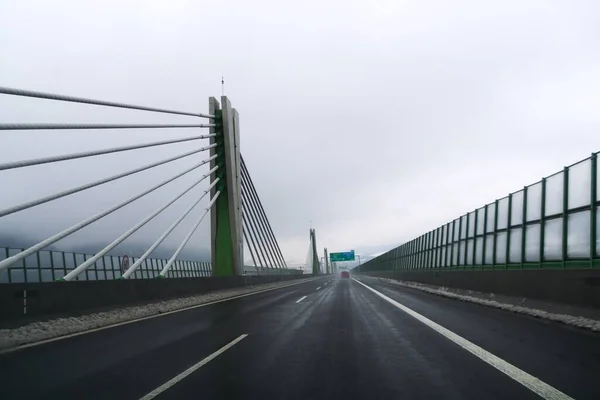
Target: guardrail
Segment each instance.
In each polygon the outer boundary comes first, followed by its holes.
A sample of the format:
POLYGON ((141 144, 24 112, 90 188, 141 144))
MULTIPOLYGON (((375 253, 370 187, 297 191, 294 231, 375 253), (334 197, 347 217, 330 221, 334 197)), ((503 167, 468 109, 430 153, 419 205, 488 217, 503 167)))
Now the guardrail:
POLYGON ((501 269, 549 268, 600 268, 599 193, 600 186, 597 163, 597 152, 590 157, 509 195, 468 213, 361 265, 360 272, 394 270, 501 269))

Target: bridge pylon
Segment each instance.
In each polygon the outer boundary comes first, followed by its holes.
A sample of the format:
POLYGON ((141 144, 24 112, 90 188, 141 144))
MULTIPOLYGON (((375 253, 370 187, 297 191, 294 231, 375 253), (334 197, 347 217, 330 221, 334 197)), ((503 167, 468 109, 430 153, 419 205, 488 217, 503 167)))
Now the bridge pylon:
POLYGON ((241 196, 241 174, 239 124, 239 115, 226 96, 221 96, 221 104, 213 97, 209 98, 209 113, 215 116, 214 121, 215 127, 210 129, 216 136, 211 139, 211 143, 217 143, 216 147, 211 150, 211 156, 216 155, 215 159, 211 161, 211 169, 218 165, 217 169, 211 176, 211 184, 218 179, 219 181, 212 190, 211 197, 219 190, 221 193, 211 210, 211 250, 212 276, 234 276, 243 274, 243 242, 241 196))

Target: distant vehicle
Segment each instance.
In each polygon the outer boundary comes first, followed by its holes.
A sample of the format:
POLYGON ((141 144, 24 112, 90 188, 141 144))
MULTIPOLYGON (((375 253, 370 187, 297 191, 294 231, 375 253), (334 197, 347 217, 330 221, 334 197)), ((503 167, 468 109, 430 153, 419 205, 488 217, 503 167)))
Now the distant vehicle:
POLYGON ((349 272, 347 271, 342 271, 341 274, 341 278, 350 278, 349 272))

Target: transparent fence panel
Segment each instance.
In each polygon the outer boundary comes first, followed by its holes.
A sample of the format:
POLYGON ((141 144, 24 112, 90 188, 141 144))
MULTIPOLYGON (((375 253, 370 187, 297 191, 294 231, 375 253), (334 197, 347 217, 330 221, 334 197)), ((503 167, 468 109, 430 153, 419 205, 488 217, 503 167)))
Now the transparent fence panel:
POLYGON ((52 268, 52 264, 51 260, 50 251, 44 250, 43 250, 39 252, 39 263, 41 268, 48 269, 52 268))
POLYGON ((486 229, 486 233, 494 232, 495 226, 494 222, 495 218, 495 211, 496 207, 495 203, 494 203, 487 206, 487 217, 486 224, 487 222, 486 229))
POLYGON ((568 185, 568 208, 571 209, 583 206, 590 205, 591 175, 591 160, 588 159, 569 168, 568 185))
POLYGON ((459 240, 459 219, 455 219, 457 220, 453 221, 453 227, 451 228, 453 232, 453 242, 455 242, 459 240))
POLYGON ((63 269, 65 268, 63 254, 62 252, 53 251, 51 256, 53 265, 55 270, 63 269))
POLYGON ((40 282, 40 273, 38 269, 36 268, 34 269, 26 269, 26 279, 28 283, 31 283, 40 282))
POLYGON ((47 269, 49 268, 45 269, 42 269, 41 272, 41 281, 44 282, 51 282, 54 280, 53 277, 53 273, 52 269, 47 269))
POLYGON ((76 265, 75 264, 75 255, 72 253, 62 253, 64 254, 64 258, 66 269, 67 267, 67 272, 74 269, 76 265))
POLYGON ((25 267, 28 269, 37 269, 38 267, 37 254, 33 254, 24 258, 25 263, 25 267))
POLYGON ((444 246, 441 250, 441 254, 440 267, 446 267, 446 258, 447 246, 444 246))
POLYGON ((527 225, 525 232, 526 235, 525 240, 525 261, 530 262, 538 262, 540 253, 540 237, 541 231, 539 222, 538 224, 527 225))
POLYGON ((472 212, 468 214, 468 238, 473 238, 475 234, 475 212, 472 212))
POLYGON ((147 264, 149 260, 147 258, 145 261, 140 264, 141 276, 142 274, 142 279, 147 279, 149 278, 148 271, 148 264, 147 264))
POLYGON ((483 264, 483 242, 484 238, 482 237, 478 237, 475 242, 476 250, 475 258, 474 263, 475 265, 479 265, 483 264))
POLYGON ((473 265, 473 249, 474 241, 473 239, 469 239, 467 242, 467 250, 466 261, 466 265, 473 265))
MULTIPOLYGON (((96 266, 94 262, 85 272, 86 276, 88 280, 97 280, 96 266)), ((90 255, 85 255, 84 258, 86 261, 92 257, 94 256, 90 255)))
POLYGON ((465 265, 465 259, 466 241, 464 240, 463 239, 460 243, 458 265, 465 265))
POLYGON ((562 256, 562 218, 558 218, 545 222, 544 252, 544 260, 560 260, 562 256))
POLYGON ((511 218, 510 224, 511 226, 518 225, 522 224, 523 220, 523 211, 524 191, 520 191, 512 194, 511 205, 511 218))
MULTIPOLYGON (((9 257, 13 256, 17 254, 23 250, 21 249, 10 248, 8 249, 9 255, 9 257)), ((13 264, 10 268, 14 268, 15 269, 19 268, 23 269, 24 267, 23 259, 13 264)))
POLYGON ((121 266, 120 261, 118 256, 111 256, 111 264, 113 268, 114 278, 117 279, 121 277, 123 272, 121 269, 121 266))
POLYGON ((494 239, 493 234, 490 234, 486 236, 485 241, 486 250, 485 251, 485 264, 493 264, 493 253, 494 239))
POLYGON ((458 264, 458 243, 456 243, 452 245, 452 266, 457 266, 458 264))
POLYGON ((466 216, 462 216, 460 219, 460 224, 459 222, 460 230, 460 239, 464 239, 466 238, 467 230, 467 218, 466 216))
MULTIPOLYGON (((5 269, 5 270, 0 271, 0 283, 9 283, 9 269, 5 269)), ((0 248, 0 261, 1 261, 7 258, 8 254, 8 249, 4 248, 0 248)))
POLYGON ((485 208, 482 208, 477 210, 477 224, 476 235, 480 235, 484 233, 485 215, 485 208))
POLYGON ((509 255, 509 263, 520 263, 522 260, 522 228, 513 228, 510 232, 509 255))
POLYGON ((546 194, 545 215, 548 216, 560 213, 562 213, 563 205, 563 185, 564 175, 562 172, 551 177, 546 180, 546 194))
POLYGON ((577 213, 568 215, 567 223, 568 225, 567 232, 568 230, 567 241, 567 256, 570 258, 585 257, 589 257, 590 249, 590 211, 583 211, 577 213))
POLYGON ((496 263, 498 264, 502 264, 506 263, 507 236, 507 232, 499 232, 501 233, 497 233, 496 240, 496 263))
POLYGON ((15 269, 11 268, 9 269, 10 275, 10 279, 12 283, 21 283, 25 282, 25 276, 24 269, 22 268, 17 268, 15 269))
POLYGON ((528 187, 527 194, 527 201, 526 220, 529 221, 539 220, 541 217, 542 183, 540 182, 535 184, 528 187))
POLYGON ((62 269, 55 269, 54 272, 54 278, 52 279, 56 280, 64 277, 65 275, 64 270, 62 269))
POLYGON ((498 230, 507 228, 508 224, 508 210, 509 200, 507 196, 506 198, 500 199, 498 202, 498 211, 497 228, 498 230))

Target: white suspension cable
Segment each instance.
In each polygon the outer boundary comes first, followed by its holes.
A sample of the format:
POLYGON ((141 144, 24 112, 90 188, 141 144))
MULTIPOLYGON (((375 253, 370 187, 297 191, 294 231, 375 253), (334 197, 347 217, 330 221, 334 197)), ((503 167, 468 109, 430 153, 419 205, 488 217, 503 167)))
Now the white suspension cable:
POLYGON ((148 194, 207 163, 210 161, 206 160, 187 169, 171 178, 164 181, 157 185, 110 208, 89 218, 66 229, 45 240, 44 240, 25 250, 0 262, 0 271, 21 260, 32 254, 77 231, 92 223, 113 212, 148 194))
POLYGON ((214 204, 219 196, 221 192, 217 191, 200 218, 191 230, 178 248, 160 273, 158 277, 163 279, 169 270, 179 254, 183 249, 202 221, 214 204))
POLYGON ((172 199, 148 215, 141 221, 129 229, 116 239, 92 257, 85 261, 72 271, 65 275, 62 279, 66 281, 71 281, 73 279, 92 265, 99 259, 138 230, 179 199, 191 190, 208 177, 218 168, 216 167, 208 173, 204 175, 199 179, 172 199))
MULTIPOLYGON (((166 238, 183 220, 212 189, 221 178, 216 178, 213 182, 203 194, 184 211, 177 220, 172 223, 169 227, 156 241, 127 271, 123 274, 122 279, 126 279, 130 277, 137 269, 141 264, 166 238)), ((213 169, 213 170, 217 170, 218 166, 213 169)))
MULTIPOLYGON (((0 210, 0 217, 1 217, 30 208, 63 197, 88 189, 131 175, 149 169, 204 151, 216 147, 216 143, 212 145, 195 150, 173 157, 119 174, 109 177, 100 180, 46 196, 39 199, 20 204, 15 206, 0 210)), ((216 155, 206 160, 210 161, 216 158, 216 155)))
POLYGON ((202 139, 215 137, 215 134, 210 134, 204 135, 149 143, 138 145, 134 145, 110 148, 106 149, 90 151, 65 155, 47 157, 35 159, 10 162, 4 164, 0 164, 0 170, 5 170, 25 167, 42 164, 95 156, 112 153, 132 150, 158 146, 202 139))
POLYGON ((184 115, 208 118, 214 118, 214 115, 199 113, 195 113, 173 110, 164 109, 153 107, 141 106, 115 102, 92 99, 65 95, 55 94, 19 89, 4 87, 0 87, 0 93, 10 95, 38 98, 70 102, 98 105, 111 107, 132 109, 162 113, 184 115))

